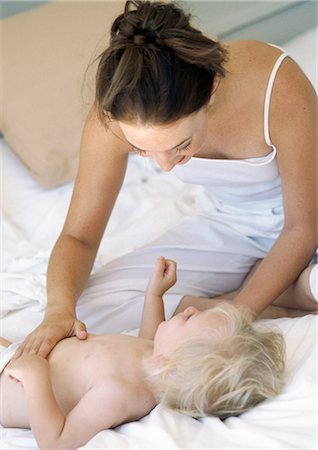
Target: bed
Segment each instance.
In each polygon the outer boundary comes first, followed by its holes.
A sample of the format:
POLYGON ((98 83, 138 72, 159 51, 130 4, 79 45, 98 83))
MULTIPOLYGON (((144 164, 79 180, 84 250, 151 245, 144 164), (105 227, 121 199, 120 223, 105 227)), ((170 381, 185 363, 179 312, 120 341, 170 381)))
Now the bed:
MULTIPOLYGON (((281 394, 275 398, 264 402, 239 417, 231 417, 223 421, 213 417, 196 420, 168 410, 159 405, 149 414, 138 421, 100 432, 82 449, 193 449, 197 450, 218 449, 288 449, 313 450, 318 448, 317 433, 318 394, 317 371, 317 316, 309 315, 303 317, 274 319, 263 321, 268 327, 279 328, 285 336, 287 347, 287 383, 281 394)), ((45 274, 50 251, 62 226, 72 189, 72 182, 49 189, 40 186, 33 178, 5 141, 1 138, 0 145, 2 161, 2 200, 1 204, 2 226, 1 233, 2 255, 1 310, 0 325, 2 335, 11 340, 21 339, 40 322, 45 306, 45 274)), ((144 245, 182 220, 192 207, 198 193, 199 187, 188 187, 168 174, 162 173, 150 162, 131 156, 125 182, 101 245, 94 268, 94 274, 104 264, 144 245)), ((90 314, 84 318, 90 332, 107 332, 112 327, 121 332, 135 332, 136 324, 132 320, 129 328, 116 313, 117 306, 107 304, 101 296, 90 307, 90 314)), ((312 54, 315 30, 311 30, 289 42, 284 46, 303 68, 316 86, 315 73, 315 62, 312 54)), ((11 450, 15 449, 36 450, 37 446, 30 430, 1 428, 1 449, 11 450)), ((137 321, 140 311, 136 309, 135 314, 137 321)))

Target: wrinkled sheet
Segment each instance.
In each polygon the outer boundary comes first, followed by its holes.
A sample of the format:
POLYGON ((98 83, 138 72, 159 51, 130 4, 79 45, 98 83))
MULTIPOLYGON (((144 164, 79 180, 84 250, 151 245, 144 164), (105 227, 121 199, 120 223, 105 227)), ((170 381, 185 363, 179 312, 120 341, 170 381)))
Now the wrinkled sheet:
MULTIPOLYGON (((262 321, 266 326, 282 330, 287 344, 287 383, 281 394, 274 399, 268 400, 237 418, 233 417, 222 421, 216 418, 193 419, 168 410, 159 405, 150 414, 138 421, 120 426, 113 430, 105 430, 94 437, 83 449, 238 449, 317 449, 317 413, 318 409, 317 366, 317 316, 309 315, 301 318, 286 318, 262 321)), ((11 340, 21 339, 41 321, 46 300, 45 289, 45 274, 50 251, 61 229, 71 195, 72 183, 47 191, 34 182, 20 162, 7 146, 4 141, 0 140, 2 172, 1 221, 1 295, 0 334, 11 340)), ((104 264, 146 244, 181 222, 185 215, 197 214, 195 199, 201 188, 185 185, 168 174, 160 173, 151 162, 131 157, 125 182, 101 245, 94 268, 94 273, 104 264)), ((0 429, 0 449, 38 449, 30 430, 10 429, 0 429)), ((86 321, 90 332, 100 332, 101 320, 107 333, 107 324, 117 320, 111 306, 102 298, 92 304, 89 316, 86 321)), ((299 47, 299 42, 306 42, 306 35, 291 43, 289 50, 299 47)), ((118 328, 127 329, 122 323, 115 323, 118 328)))
MULTIPOLYGON (((317 407, 317 319, 313 314, 300 318, 288 318, 263 321, 270 327, 278 327, 283 331, 287 345, 288 381, 281 395, 274 399, 264 402, 238 418, 229 418, 223 422, 216 418, 193 419, 158 406, 147 416, 141 420, 99 433, 83 448, 104 449, 198 449, 255 448, 260 449, 315 448, 316 438, 315 420, 317 407)), ((31 178, 3 141, 0 143, 4 172, 4 182, 10 181, 10 189, 5 185, 2 201, 2 253, 1 334, 12 340, 21 339, 40 322, 45 306, 45 271, 51 247, 61 228, 72 188, 71 184, 49 191, 40 188, 31 178)), ((95 269, 116 257, 141 246, 179 222, 185 214, 193 213, 194 199, 198 192, 198 187, 188 187, 166 174, 160 173, 150 164, 133 157, 129 164, 127 178, 99 252, 95 269), (163 209, 167 214, 159 215, 163 209)), ((1 429, 1 449, 37 449, 30 430, 1 429)), ((107 333, 107 321, 115 321, 116 317, 105 299, 101 299, 90 306, 90 314, 86 321, 90 332, 101 331, 99 325, 101 318, 107 333)))

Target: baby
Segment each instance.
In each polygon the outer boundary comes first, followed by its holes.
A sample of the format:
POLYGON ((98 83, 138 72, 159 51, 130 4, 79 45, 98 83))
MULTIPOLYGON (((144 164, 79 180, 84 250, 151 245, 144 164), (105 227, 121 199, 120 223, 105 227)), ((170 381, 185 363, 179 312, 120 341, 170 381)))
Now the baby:
POLYGON ((3 339, 2 366, 3 371, 0 380, 1 409, 0 422, 5 427, 31 428, 40 449, 55 448, 72 450, 84 445, 98 432, 145 416, 160 402, 169 407, 194 417, 213 415, 224 418, 230 415, 237 415, 266 398, 277 395, 283 386, 284 372, 284 342, 281 334, 271 331, 258 331, 245 313, 228 303, 201 312, 192 306, 168 320, 164 321, 163 294, 176 283, 176 263, 159 256, 146 291, 139 337, 124 335, 89 335, 87 340, 80 340, 75 337, 67 338, 59 342, 46 359, 34 354, 25 354, 9 362, 17 346, 3 339))

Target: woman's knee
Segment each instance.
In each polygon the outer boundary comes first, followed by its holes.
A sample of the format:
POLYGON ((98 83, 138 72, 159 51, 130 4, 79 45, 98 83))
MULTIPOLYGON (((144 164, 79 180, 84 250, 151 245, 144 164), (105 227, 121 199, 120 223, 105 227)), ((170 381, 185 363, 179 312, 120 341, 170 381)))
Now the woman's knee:
MULTIPOLYGON (((305 268, 294 283, 283 293, 273 302, 274 305, 293 308, 302 309, 308 311, 313 311, 313 312, 318 310, 318 302, 313 291, 313 282, 311 278, 313 276, 317 276, 317 271, 315 275, 312 271, 316 265, 310 265, 305 268)), ((316 294, 317 297, 317 291, 316 294)))
POLYGON ((307 298, 313 302, 318 308, 318 264, 311 264, 301 273, 297 281, 299 288, 303 291, 307 298))

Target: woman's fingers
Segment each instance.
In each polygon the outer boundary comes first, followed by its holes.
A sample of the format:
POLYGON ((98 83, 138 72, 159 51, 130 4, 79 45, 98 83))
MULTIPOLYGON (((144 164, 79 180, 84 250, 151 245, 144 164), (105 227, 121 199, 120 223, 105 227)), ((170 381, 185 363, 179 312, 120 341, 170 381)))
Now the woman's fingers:
POLYGON ((54 346, 56 342, 48 338, 41 338, 34 336, 30 335, 30 336, 26 338, 24 342, 20 345, 16 351, 15 355, 13 356, 12 360, 14 360, 26 353, 37 354, 45 358, 46 358, 54 346))
POLYGON ((57 343, 61 340, 67 337, 75 336, 79 339, 86 339, 88 335, 85 324, 83 322, 79 321, 73 317, 64 317, 61 314, 61 317, 53 317, 43 322, 29 335, 25 339, 17 349, 13 359, 17 359, 23 354, 37 354, 45 359, 57 343))
POLYGON ((35 353, 37 352, 37 348, 38 348, 32 336, 32 334, 25 339, 17 349, 12 359, 13 360, 17 359, 18 358, 24 353, 31 353, 29 352, 35 353))
POLYGON ((74 326, 74 332, 77 338, 81 340, 85 340, 88 336, 86 325, 82 322, 77 320, 74 326))

